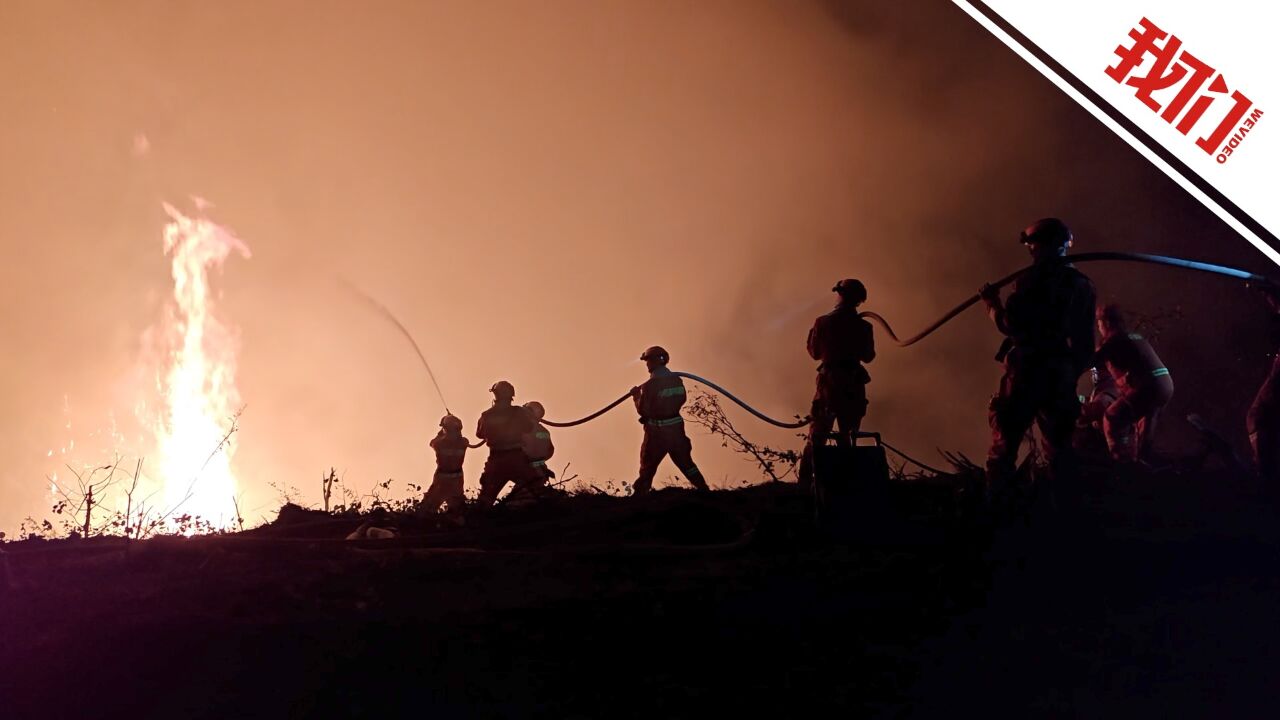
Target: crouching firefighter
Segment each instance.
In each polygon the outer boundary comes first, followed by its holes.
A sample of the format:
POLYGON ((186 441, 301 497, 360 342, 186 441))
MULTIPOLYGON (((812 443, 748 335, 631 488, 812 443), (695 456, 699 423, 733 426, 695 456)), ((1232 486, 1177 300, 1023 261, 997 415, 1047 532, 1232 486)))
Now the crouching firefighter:
POLYGON ((1104 427, 1106 410, 1120 397, 1120 393, 1111 374, 1104 369, 1100 372, 1097 367, 1091 367, 1089 371, 1091 378, 1092 389, 1089 396, 1079 396, 1082 404, 1073 440, 1073 446, 1078 455, 1091 455, 1096 453, 1102 456, 1108 456, 1104 427))
POLYGON ((1110 304, 1098 309, 1097 326, 1102 341, 1094 357, 1093 366, 1105 369, 1113 379, 1118 393, 1117 399, 1108 405, 1103 414, 1103 430, 1112 460, 1122 463, 1134 463, 1148 460, 1160 411, 1171 399, 1174 389, 1171 375, 1149 342, 1139 334, 1128 332, 1122 313, 1116 305, 1110 304))
POLYGON ((801 489, 812 489, 814 444, 831 435, 834 426, 838 426, 837 444, 852 447, 867 409, 866 383, 871 379, 863 364, 872 361, 875 356, 873 329, 870 324, 859 316, 857 309, 867 298, 866 289, 859 280, 847 279, 838 282, 832 289, 840 297, 833 311, 816 319, 808 335, 807 348, 811 357, 820 362, 817 375, 815 396, 812 403, 810 429, 799 467, 798 478, 801 489))
POLYGON ((508 482, 513 482, 518 488, 530 482, 545 478, 540 475, 535 478, 524 451, 523 437, 533 431, 534 422, 526 409, 513 404, 515 389, 508 381, 498 381, 490 389, 494 396, 493 406, 482 413, 478 422, 477 436, 488 444, 489 452, 480 480, 480 492, 476 507, 483 509, 491 507, 508 482))
POLYGON ((985 285, 979 291, 998 330, 1006 337, 996 357, 1004 371, 998 391, 988 407, 992 438, 987 461, 988 497, 1002 500, 1013 478, 1020 444, 1034 421, 1040 429, 1054 489, 1065 489, 1064 484, 1074 475, 1075 467, 1071 438, 1081 406, 1076 391, 1076 379, 1091 366, 1096 296, 1091 280, 1063 259, 1072 243, 1072 234, 1062 221, 1052 217, 1035 222, 1019 235, 1033 259, 1033 267, 1019 278, 1006 302, 1002 303, 998 289, 985 285))
POLYGON ((686 433, 680 411, 686 400, 686 392, 682 380, 668 369, 669 355, 665 349, 655 346, 647 349, 640 357, 646 364, 651 376, 644 384, 632 388, 631 393, 644 430, 641 452, 639 475, 633 486, 633 496, 640 496, 649 493, 658 468, 663 459, 669 455, 679 470, 695 489, 704 491, 710 489, 691 457, 691 442, 686 433))
POLYGON ((430 447, 434 450, 436 457, 436 468, 432 482, 425 495, 421 507, 421 511, 428 514, 435 514, 444 503, 450 516, 457 517, 465 505, 463 465, 469 442, 462 434, 463 426, 461 419, 452 415, 446 415, 440 422, 440 431, 430 442, 430 447))
POLYGON ((536 401, 532 401, 524 404, 524 408, 529 415, 532 423, 532 429, 522 437, 523 450, 529 462, 532 474, 541 480, 536 485, 545 485, 546 481, 555 477, 555 473, 548 468, 547 463, 554 454, 555 449, 548 428, 541 423, 545 415, 545 410, 542 404, 536 401))

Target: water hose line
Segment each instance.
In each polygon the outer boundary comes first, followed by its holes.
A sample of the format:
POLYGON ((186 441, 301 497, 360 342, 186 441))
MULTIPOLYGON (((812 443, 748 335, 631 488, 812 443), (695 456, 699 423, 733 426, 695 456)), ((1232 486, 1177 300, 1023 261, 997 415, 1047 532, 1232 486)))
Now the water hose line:
MULTIPOLYGON (((1234 268, 1173 257, 1147 254, 1103 251, 1068 256, 1051 261, 1070 264, 1099 261, 1111 261, 1134 262, 1175 267, 1226 276, 1251 282, 1273 284, 1267 277, 1234 268)), ((910 346, 931 334, 981 299, 978 294, 974 294, 915 335, 905 339, 900 339, 886 320, 876 312, 864 311, 860 316, 874 321, 879 324, 894 342, 901 347, 910 346)), ((1037 266, 1033 264, 1006 276, 990 284, 994 290, 1009 284, 1037 266)))
MULTIPOLYGON (((1266 277, 1234 268, 1173 257, 1146 254, 1102 251, 1065 257, 1050 262, 1071 263, 1106 261, 1135 262, 1176 267, 1215 274, 1252 282, 1271 283, 1266 277)), ((904 347, 917 343, 981 300, 979 294, 974 294, 915 335, 905 339, 900 339, 886 320, 876 312, 864 311, 860 316, 877 322, 897 345, 904 347)), ((767 423, 784 428, 799 428, 808 424, 810 418, 805 418, 795 423, 784 423, 764 415, 717 384, 699 376, 682 372, 674 372, 678 376, 688 378, 712 388, 767 423)), ((628 393, 596 412, 578 420, 566 423, 544 422, 555 427, 570 427, 590 421, 614 408, 628 398, 628 393)), ((990 285, 996 289, 1006 286, 1037 266, 1033 264, 1008 275, 990 285)), ((924 466, 912 460, 914 464, 924 466)))
MULTIPOLYGON (((806 417, 793 422, 783 422, 770 417, 760 412, 721 386, 700 376, 685 372, 673 371, 673 375, 689 379, 711 388, 721 394, 759 419, 765 422, 781 428, 795 429, 807 426, 811 419, 806 417)), ((544 424, 554 427, 572 427, 586 423, 604 414, 621 404, 632 395, 628 392, 599 410, 584 417, 573 421, 565 422, 556 422, 543 419, 544 424)))
POLYGON ((573 421, 563 422, 556 422, 544 418, 541 422, 546 425, 550 426, 563 428, 572 427, 584 424, 606 413, 619 405, 632 396, 628 392, 599 410, 586 416, 573 421))
MULTIPOLYGON (((1234 268, 1180 258, 1147 254, 1104 251, 1080 254, 1049 261, 1070 264, 1100 261, 1135 262, 1175 267, 1220 275, 1251 282, 1274 285, 1269 278, 1234 268)), ((865 311, 860 313, 860 317, 876 321, 898 346, 905 347, 915 344, 940 328, 980 300, 980 295, 974 294, 915 335, 905 339, 899 338, 885 318, 875 312, 865 311)), ((394 326, 411 344, 428 373, 438 395, 447 412, 451 413, 433 371, 421 350, 408 331, 385 306, 356 287, 345 283, 346 287, 365 301, 394 326)), ((797 429, 809 425, 811 417, 798 418, 795 422, 779 421, 760 412, 718 384, 700 376, 684 372, 672 372, 677 376, 689 379, 711 388, 766 423, 785 429, 797 429)), ((624 402, 632 395, 628 392, 597 411, 573 421, 559 422, 543 419, 543 423, 551 427, 566 428, 584 424, 601 416, 624 402)), ((994 289, 1003 288, 1037 266, 1032 264, 1002 278, 989 285, 994 289)), ((921 468, 941 474, 937 469, 919 462, 886 444, 885 447, 921 468)), ((469 447, 478 447, 482 442, 469 447)))
POLYGON ((904 460, 919 467, 924 470, 931 472, 937 475, 947 475, 951 473, 943 471, 919 461, 895 447, 886 442, 881 439, 880 444, 886 449, 894 453, 904 460))

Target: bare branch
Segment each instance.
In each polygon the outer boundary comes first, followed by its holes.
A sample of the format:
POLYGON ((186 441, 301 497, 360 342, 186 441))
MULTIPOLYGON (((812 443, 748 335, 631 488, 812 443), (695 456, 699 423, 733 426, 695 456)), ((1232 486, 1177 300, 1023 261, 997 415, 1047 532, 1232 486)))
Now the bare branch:
POLYGON ((774 482, 779 482, 796 471, 800 456, 795 450, 779 450, 752 442, 743 435, 728 418, 716 396, 702 391, 695 391, 692 402, 684 407, 691 422, 706 428, 712 434, 720 437, 723 445, 737 453, 749 456, 767 478, 774 482))

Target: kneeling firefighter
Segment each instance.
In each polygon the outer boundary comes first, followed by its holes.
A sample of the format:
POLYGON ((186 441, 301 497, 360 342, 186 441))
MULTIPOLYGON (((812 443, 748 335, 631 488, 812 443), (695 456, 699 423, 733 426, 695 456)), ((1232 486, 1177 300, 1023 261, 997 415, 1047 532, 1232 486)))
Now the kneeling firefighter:
POLYGON ((1103 456, 1109 455, 1105 437, 1104 424, 1106 410, 1119 398, 1121 394, 1109 372, 1093 367, 1090 370, 1092 389, 1088 397, 1080 396, 1082 404, 1073 441, 1073 446, 1076 452, 1082 455, 1092 454, 1096 451, 1103 456))
POLYGON ((708 485, 691 457, 691 442, 686 433, 680 411, 686 400, 686 392, 682 380, 668 369, 669 355, 662 347, 654 346, 649 348, 640 356, 650 373, 650 378, 643 384, 632 388, 631 393, 641 422, 644 426, 644 437, 642 442, 639 474, 633 486, 633 496, 640 496, 649 493, 657 470, 664 457, 669 455, 682 474, 698 490, 709 490, 708 485))
POLYGON ((871 379, 863 364, 872 361, 875 356, 873 329, 870 324, 858 315, 857 309, 867 298, 865 286, 857 279, 846 279, 838 282, 832 289, 839 297, 836 309, 816 319, 808 335, 807 350, 812 358, 820 362, 816 380, 816 389, 811 409, 811 422, 798 473, 800 487, 810 489, 813 483, 813 456, 815 439, 819 442, 830 435, 834 426, 838 426, 837 443, 843 446, 852 446, 867 409, 866 385, 871 379))
POLYGON ((522 437, 523 450, 529 462, 533 474, 542 478, 542 485, 547 480, 555 477, 555 473, 548 468, 547 462, 554 455, 555 449, 548 428, 541 423, 545 415, 545 410, 542 404, 536 401, 529 401, 522 406, 529 413, 532 423, 532 429, 522 437))
POLYGON ((1121 310, 1112 303, 1097 310, 1097 326, 1102 340, 1094 358, 1094 365, 1107 371, 1114 380, 1119 396, 1103 413, 1103 430, 1111 457, 1118 462, 1131 463, 1148 459, 1160 410, 1171 400, 1174 389, 1171 375, 1149 342, 1141 334, 1128 332, 1121 310))
POLYGON ((987 463, 988 494, 1002 496, 1013 478, 1020 444, 1034 421, 1044 437, 1044 449, 1050 465, 1050 479, 1059 487, 1075 473, 1071 438, 1081 405, 1075 390, 1078 377, 1089 368, 1093 353, 1096 295, 1092 280, 1063 260, 1073 239, 1069 228, 1059 219, 1047 218, 1030 225, 1019 236, 1033 258, 1033 268, 1018 278, 1008 300, 1002 304, 998 289, 983 285, 979 292, 997 329, 1006 337, 996 357, 1004 371, 998 391, 988 406, 992 437, 987 463))

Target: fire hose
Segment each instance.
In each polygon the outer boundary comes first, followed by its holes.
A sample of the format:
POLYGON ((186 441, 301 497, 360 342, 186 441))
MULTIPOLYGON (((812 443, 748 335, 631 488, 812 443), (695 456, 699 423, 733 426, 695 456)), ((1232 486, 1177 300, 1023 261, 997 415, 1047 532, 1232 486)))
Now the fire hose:
MULTIPOLYGON (((452 415, 436 378, 425 356, 407 328, 400 322, 390 310, 371 296, 353 285, 344 281, 346 288, 367 303, 385 319, 390 322, 411 345, 428 373, 434 387, 447 413, 452 415)), ((758 418, 770 424, 783 428, 793 429, 808 426, 810 419, 806 417, 792 423, 785 423, 769 417, 758 411, 721 386, 707 379, 688 373, 676 372, 675 375, 691 379, 712 388, 742 407, 758 418)), ((583 418, 568 423, 559 423, 543 419, 545 424, 555 427, 570 427, 583 424, 598 417, 622 403, 630 396, 629 392, 602 409, 583 418)), ((484 440, 468 446, 474 448, 484 445, 484 440)))
MULTIPOLYGON (((1267 277, 1230 267, 1173 257, 1147 254, 1103 251, 1065 257, 1051 262, 1076 263, 1103 261, 1133 262, 1176 267, 1234 278, 1273 287, 1274 283, 1267 277)), ((907 347, 925 338, 981 300, 980 294, 974 294, 918 333, 904 340, 899 338, 886 319, 877 313, 869 311, 860 312, 860 316, 876 322, 899 347, 907 347)), ((812 421, 810 417, 799 418, 794 422, 783 422, 765 415, 720 385, 700 376, 684 372, 672 372, 677 376, 686 378, 711 388, 766 423, 785 429, 796 429, 807 426, 812 421)), ((362 291, 348 284, 348 288, 358 295, 394 325, 411 344, 428 373, 447 413, 447 404, 428 362, 408 331, 387 308, 362 291)), ((610 411, 632 396, 629 391, 595 412, 573 421, 559 422, 543 419, 543 423, 553 427, 566 428, 584 424, 610 411)), ((1037 266, 1033 263, 990 284, 991 288, 997 290, 1013 282, 1037 266)), ((936 470, 886 445, 886 447, 910 462, 928 470, 936 470)))
MULTIPOLYGON (((673 375, 689 379, 711 388, 741 407, 759 419, 767 423, 781 428, 794 429, 807 426, 810 421, 809 416, 790 423, 777 420, 760 412, 721 386, 705 378, 687 372, 673 371, 673 375)), ((555 422, 544 419, 542 423, 555 427, 572 427, 586 423, 604 414, 621 404, 632 395, 628 392, 599 410, 584 417, 570 422, 555 422)))
MULTIPOLYGON (((1173 257, 1146 254, 1103 251, 1064 257, 1054 262, 1067 263, 1078 263, 1100 261, 1111 261, 1134 262, 1176 267, 1225 276, 1261 284, 1275 285, 1269 278, 1235 268, 1173 257)), ((915 335, 904 340, 899 338, 885 318, 875 312, 863 311, 860 316, 874 321, 879 324, 894 342, 901 347, 913 345, 934 332, 980 300, 980 295, 974 294, 915 335)), ((993 289, 998 289, 1012 282, 1037 266, 1033 264, 1008 275, 989 285, 993 289)))

